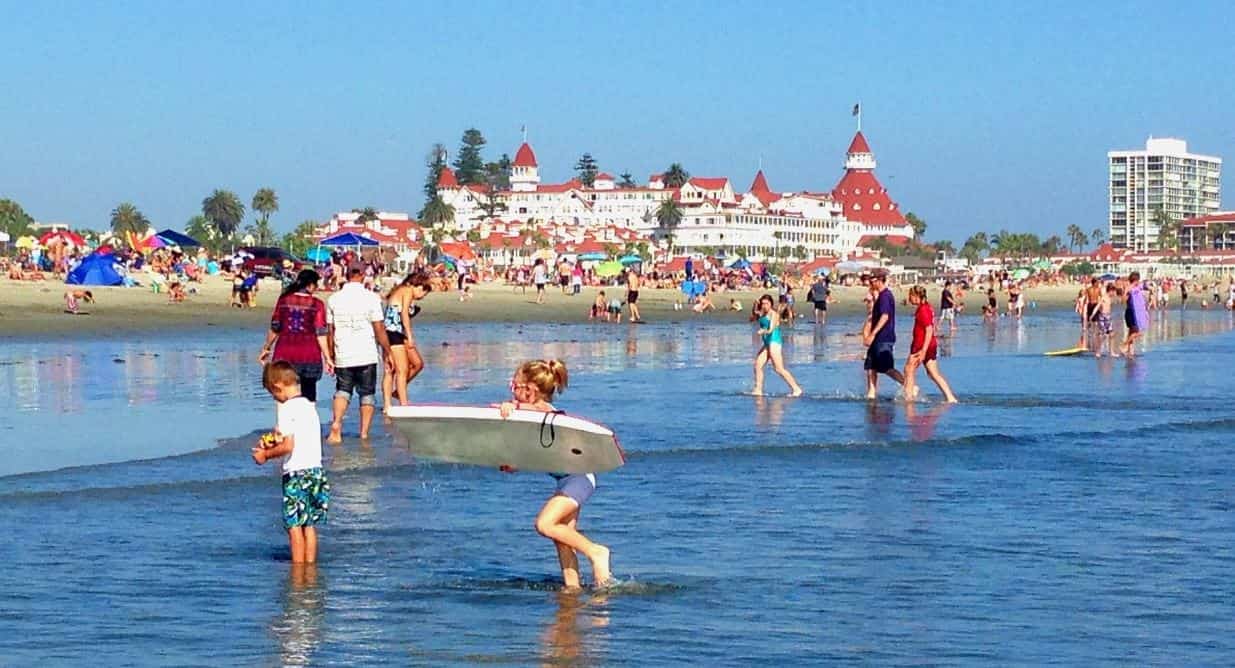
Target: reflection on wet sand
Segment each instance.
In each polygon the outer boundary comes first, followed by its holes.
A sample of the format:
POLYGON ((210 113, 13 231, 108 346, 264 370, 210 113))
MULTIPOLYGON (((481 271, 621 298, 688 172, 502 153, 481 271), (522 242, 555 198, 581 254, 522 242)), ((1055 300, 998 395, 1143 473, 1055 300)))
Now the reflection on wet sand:
POLYGON ((317 564, 291 564, 283 598, 284 608, 282 614, 272 623, 271 630, 280 642, 281 664, 285 666, 304 666, 313 664, 313 656, 321 641, 321 634, 325 608, 326 588, 318 583, 317 564))
POLYGON ((778 398, 771 398, 764 396, 757 396, 755 399, 755 424, 759 426, 779 426, 783 419, 786 399, 778 398))
POLYGON ((934 436, 937 424, 941 417, 952 408, 955 404, 942 403, 934 404, 924 410, 915 402, 906 402, 905 408, 912 441, 919 442, 931 440, 934 436))

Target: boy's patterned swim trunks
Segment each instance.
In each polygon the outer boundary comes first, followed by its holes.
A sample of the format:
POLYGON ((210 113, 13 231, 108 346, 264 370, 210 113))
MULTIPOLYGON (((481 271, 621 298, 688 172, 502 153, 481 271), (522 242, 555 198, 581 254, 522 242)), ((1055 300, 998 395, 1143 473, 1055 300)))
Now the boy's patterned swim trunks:
POLYGON ((322 468, 316 467, 282 475, 283 497, 283 520, 286 528, 309 526, 326 523, 330 494, 329 482, 322 468))

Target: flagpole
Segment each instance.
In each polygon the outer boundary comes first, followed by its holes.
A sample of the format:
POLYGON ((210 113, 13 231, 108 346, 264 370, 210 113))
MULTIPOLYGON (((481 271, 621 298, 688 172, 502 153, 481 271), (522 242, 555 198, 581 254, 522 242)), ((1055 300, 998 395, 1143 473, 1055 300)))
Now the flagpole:
POLYGON ((862 111, 860 101, 857 105, 857 131, 861 133, 861 117, 862 111))

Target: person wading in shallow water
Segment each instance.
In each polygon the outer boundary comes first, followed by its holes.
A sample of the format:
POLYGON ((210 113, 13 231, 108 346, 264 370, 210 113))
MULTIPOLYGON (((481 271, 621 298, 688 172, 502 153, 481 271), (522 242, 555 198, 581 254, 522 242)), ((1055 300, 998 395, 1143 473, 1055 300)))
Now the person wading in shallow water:
POLYGON ((870 278, 871 291, 875 296, 870 316, 863 333, 864 343, 868 348, 864 364, 867 376, 867 399, 875 399, 877 395, 878 374, 883 373, 903 385, 904 377, 896 368, 894 354, 895 336, 895 299, 892 293, 886 286, 886 276, 880 272, 870 278))
POLYGON ((385 355, 387 373, 393 373, 393 354, 383 322, 384 316, 380 297, 364 288, 365 271, 363 266, 355 265, 348 270, 348 281, 340 291, 330 297, 327 306, 327 320, 336 373, 336 390, 333 401, 333 414, 328 443, 342 443, 342 422, 354 391, 360 397, 360 439, 367 439, 375 411, 379 344, 385 355))

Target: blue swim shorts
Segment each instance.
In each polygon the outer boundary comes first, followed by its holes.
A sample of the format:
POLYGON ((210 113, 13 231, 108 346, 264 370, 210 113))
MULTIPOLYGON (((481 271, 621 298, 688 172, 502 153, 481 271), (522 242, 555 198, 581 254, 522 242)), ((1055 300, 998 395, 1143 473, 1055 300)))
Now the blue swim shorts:
POLYGON ((596 489, 596 478, 594 474, 571 474, 563 477, 556 476, 558 480, 555 495, 565 496, 573 500, 580 508, 584 505, 596 489))
POLYGON ((319 467, 284 473, 282 477, 283 499, 283 520, 286 528, 309 526, 326 523, 330 494, 330 486, 324 470, 319 467))

